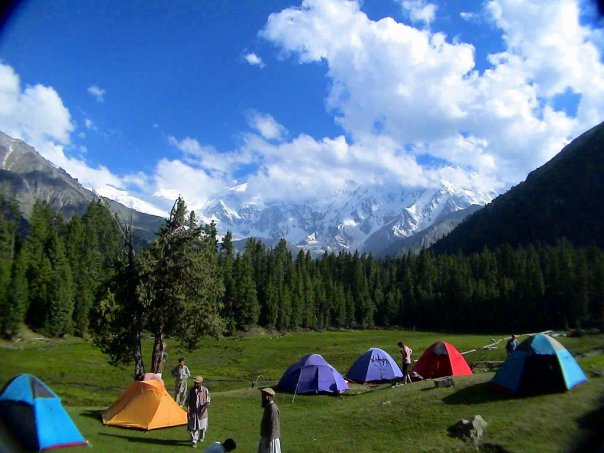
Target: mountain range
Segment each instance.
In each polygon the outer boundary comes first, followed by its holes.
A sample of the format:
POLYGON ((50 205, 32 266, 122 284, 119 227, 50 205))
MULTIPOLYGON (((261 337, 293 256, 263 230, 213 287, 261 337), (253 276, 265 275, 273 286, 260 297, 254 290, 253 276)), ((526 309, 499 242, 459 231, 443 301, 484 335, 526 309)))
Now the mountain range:
MULTIPOLYGON (((205 221, 215 220, 220 232, 231 231, 236 239, 255 237, 270 245, 284 237, 291 246, 311 251, 315 256, 326 252, 357 251, 382 256, 391 245, 402 239, 415 237, 420 247, 428 245, 448 232, 467 215, 491 199, 492 195, 480 195, 443 183, 441 187, 416 189, 386 188, 379 186, 358 186, 324 195, 321 199, 308 199, 301 202, 287 202, 283 201, 264 203, 247 194, 247 188, 245 184, 232 188, 206 206, 200 213, 205 221), (441 229, 433 227, 443 225, 441 229)), ((404 250, 418 248, 413 243, 404 250)), ((402 250, 396 249, 395 254, 402 250)))
MULTIPOLYGON (((229 188, 198 212, 203 221, 216 221, 220 237, 230 230, 238 244, 243 247, 247 238, 254 237, 272 246, 282 238, 286 239, 291 248, 309 250, 317 255, 327 252, 349 251, 370 252, 377 256, 401 253, 427 246, 450 231, 466 216, 491 200, 494 194, 477 194, 443 181, 441 187, 409 189, 398 187, 390 188, 355 185, 317 199, 308 199, 301 202, 264 202, 248 192, 245 184, 229 188)), ((99 196, 85 188, 74 178, 42 157, 36 150, 24 142, 0 133, 0 181, 9 184, 19 203, 26 220, 36 198, 47 200, 53 208, 68 218, 75 214, 82 214, 90 202, 99 196)), ((143 213, 108 198, 102 197, 121 218, 130 222, 141 237, 151 239, 164 219, 157 216, 143 213)))

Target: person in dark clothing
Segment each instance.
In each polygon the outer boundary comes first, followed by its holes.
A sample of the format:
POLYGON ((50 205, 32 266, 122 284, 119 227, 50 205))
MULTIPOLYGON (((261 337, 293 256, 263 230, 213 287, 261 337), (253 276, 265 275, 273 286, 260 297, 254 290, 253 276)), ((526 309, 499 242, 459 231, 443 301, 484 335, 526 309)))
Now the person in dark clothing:
POLYGON ((513 334, 506 344, 506 351, 508 355, 512 353, 518 346, 518 342, 516 338, 516 335, 513 334))
POLYGON ((260 440, 258 448, 258 453, 281 453, 280 440, 280 412, 274 400, 275 393, 273 389, 269 388, 261 388, 262 406, 264 409, 261 425, 260 434, 260 440))

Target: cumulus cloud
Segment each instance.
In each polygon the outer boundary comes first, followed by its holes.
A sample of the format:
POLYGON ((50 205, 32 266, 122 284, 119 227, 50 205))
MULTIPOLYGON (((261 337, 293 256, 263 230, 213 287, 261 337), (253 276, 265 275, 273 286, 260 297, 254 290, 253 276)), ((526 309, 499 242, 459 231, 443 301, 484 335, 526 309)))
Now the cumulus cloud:
POLYGON ((52 141, 67 145, 70 141, 70 134, 74 129, 70 114, 57 93, 52 87, 47 87, 42 85, 28 86, 22 89, 19 77, 11 66, 0 64, 0 129, 9 135, 35 143, 43 143, 47 141, 52 141))
POLYGON ((99 86, 95 84, 88 87, 87 92, 93 96, 98 103, 104 103, 104 96, 106 92, 106 90, 99 87, 99 86))
MULTIPOLYGON (((289 8, 271 15, 260 35, 303 64, 326 63, 330 89, 325 103, 351 138, 353 145, 375 142, 376 138, 388 137, 399 154, 389 152, 397 158, 405 157, 412 162, 420 155, 431 156, 441 162, 441 169, 461 169, 469 175, 482 174, 479 183, 496 190, 520 181, 531 170, 547 161, 574 136, 601 121, 604 110, 604 70, 599 49, 594 43, 594 32, 580 23, 577 2, 572 0, 553 0, 545 9, 532 2, 517 0, 491 0, 480 14, 486 14, 502 35, 506 47, 503 52, 489 56, 491 67, 482 72, 476 70, 473 43, 453 40, 441 33, 413 27, 388 18, 375 21, 368 18, 356 1, 330 0, 304 0, 300 8, 289 8), (567 90, 580 95, 576 117, 555 108, 554 98, 567 90)), ((422 11, 428 2, 401 2, 410 11, 422 11)), ((376 160, 384 158, 382 153, 368 146, 364 151, 376 160)), ((438 10, 427 9, 424 22, 431 22, 438 10)), ((430 178, 430 171, 423 170, 424 177, 430 178)), ((415 169, 412 174, 423 174, 415 169)))
POLYGON ((253 66, 257 66, 261 68, 265 67, 265 65, 263 61, 257 54, 253 53, 249 53, 244 56, 245 61, 249 64, 253 66))
MULTIPOLYGON (((103 195, 115 192, 116 188, 124 189, 136 179, 114 175, 106 166, 91 167, 83 160, 68 156, 65 151, 67 147, 74 147, 71 143, 71 135, 75 130, 75 126, 71 118, 71 114, 54 88, 42 85, 27 86, 23 88, 19 77, 11 66, 0 63, 0 130, 12 137, 20 139, 34 147, 41 155, 79 180, 81 184, 103 195)), ((85 119, 85 127, 93 129, 95 125, 90 119, 85 119)), ((86 146, 75 147, 80 152, 86 152, 86 146)), ((131 201, 137 199, 131 196, 131 201)))
POLYGON ((428 25, 434 20, 436 14, 437 8, 435 4, 427 2, 424 0, 403 0, 400 2, 404 11, 406 11, 410 18, 412 22, 422 22, 428 25))

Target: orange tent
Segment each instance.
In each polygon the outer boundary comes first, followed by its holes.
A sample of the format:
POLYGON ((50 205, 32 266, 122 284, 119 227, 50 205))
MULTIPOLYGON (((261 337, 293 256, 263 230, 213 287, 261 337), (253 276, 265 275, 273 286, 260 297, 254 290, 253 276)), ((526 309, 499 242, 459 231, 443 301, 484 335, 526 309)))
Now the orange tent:
POLYGON ((187 424, 187 413, 179 407, 169 394, 160 380, 134 381, 102 415, 103 423, 107 425, 149 430, 187 424))

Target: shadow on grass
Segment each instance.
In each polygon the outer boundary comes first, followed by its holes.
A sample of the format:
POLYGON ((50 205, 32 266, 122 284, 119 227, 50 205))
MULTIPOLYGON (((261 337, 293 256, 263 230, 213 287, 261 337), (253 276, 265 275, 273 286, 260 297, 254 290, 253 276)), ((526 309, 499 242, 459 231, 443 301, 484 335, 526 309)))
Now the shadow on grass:
POLYGON ((600 403, 598 407, 578 418, 577 423, 582 432, 578 437, 566 451, 579 452, 604 452, 604 432, 602 428, 604 425, 604 395, 601 395, 599 399, 600 403))
POLYGON ((464 388, 454 393, 443 398, 443 402, 447 404, 479 404, 489 402, 510 400, 515 398, 514 396, 503 393, 490 388, 489 383, 479 383, 464 388))
POLYGON ((103 410, 98 409, 96 410, 85 410, 80 412, 80 415, 86 417, 95 419, 99 421, 100 422, 102 422, 102 416, 103 410))
POLYGON ((125 435, 115 433, 99 433, 100 436, 112 437, 115 438, 125 440, 129 442, 144 444, 149 444, 169 446, 186 446, 190 447, 191 443, 190 440, 159 439, 156 438, 140 437, 125 435))

